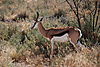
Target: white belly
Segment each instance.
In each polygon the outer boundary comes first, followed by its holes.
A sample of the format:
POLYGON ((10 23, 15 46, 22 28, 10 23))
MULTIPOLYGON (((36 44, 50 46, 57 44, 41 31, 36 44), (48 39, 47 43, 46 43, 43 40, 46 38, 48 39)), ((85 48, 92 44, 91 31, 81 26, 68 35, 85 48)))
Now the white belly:
POLYGON ((58 42, 67 42, 68 40, 68 34, 67 33, 62 36, 54 36, 52 39, 53 41, 58 42))

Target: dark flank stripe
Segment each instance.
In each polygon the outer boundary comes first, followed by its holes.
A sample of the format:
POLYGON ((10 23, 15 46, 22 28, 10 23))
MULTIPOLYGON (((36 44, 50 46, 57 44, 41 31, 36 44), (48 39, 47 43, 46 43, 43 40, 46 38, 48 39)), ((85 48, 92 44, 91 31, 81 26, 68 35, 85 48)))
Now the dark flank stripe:
POLYGON ((69 33, 69 29, 68 31, 65 31, 58 34, 50 35, 53 36, 60 36, 58 37, 65 35, 63 34, 69 33))

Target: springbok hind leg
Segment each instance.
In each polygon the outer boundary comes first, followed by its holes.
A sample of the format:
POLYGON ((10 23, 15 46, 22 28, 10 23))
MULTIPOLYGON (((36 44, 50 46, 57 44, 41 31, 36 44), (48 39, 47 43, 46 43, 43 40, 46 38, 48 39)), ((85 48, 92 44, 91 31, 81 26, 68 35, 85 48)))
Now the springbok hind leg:
POLYGON ((77 40, 70 39, 70 43, 74 46, 75 49, 78 53, 78 49, 76 45, 77 44, 77 40))

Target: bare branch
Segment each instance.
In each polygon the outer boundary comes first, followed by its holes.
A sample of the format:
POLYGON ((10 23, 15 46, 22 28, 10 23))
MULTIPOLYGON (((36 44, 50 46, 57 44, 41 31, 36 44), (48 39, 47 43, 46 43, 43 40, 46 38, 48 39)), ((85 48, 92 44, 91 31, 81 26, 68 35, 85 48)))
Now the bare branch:
POLYGON ((93 16, 93 32, 94 30, 94 26, 96 15, 97 11, 97 7, 98 1, 95 1, 95 10, 93 16))
POLYGON ((76 11, 76 15, 78 23, 78 24, 81 30, 81 27, 79 14, 79 9, 78 11, 79 6, 78 8, 79 3, 78 3, 74 0, 73 0, 74 6, 75 4, 76 11))
POLYGON ((77 21, 80 28, 81 29, 80 19, 79 16, 78 7, 78 3, 76 4, 75 0, 73 0, 74 6, 75 4, 76 11, 74 10, 72 5, 70 4, 68 0, 65 1, 69 4, 70 7, 73 11, 77 18, 77 21))
POLYGON ((100 12, 99 10, 96 18, 95 28, 97 26, 99 17, 100 16, 100 12))
POLYGON ((95 28, 97 26, 99 17, 100 15, 100 3, 99 1, 98 10, 98 11, 96 19, 95 28))
POLYGON ((76 16, 76 13, 72 6, 69 2, 68 0, 66 0, 66 1, 70 7, 73 11, 76 16))
POLYGON ((100 24, 97 29, 97 32, 99 32, 100 28, 100 24))

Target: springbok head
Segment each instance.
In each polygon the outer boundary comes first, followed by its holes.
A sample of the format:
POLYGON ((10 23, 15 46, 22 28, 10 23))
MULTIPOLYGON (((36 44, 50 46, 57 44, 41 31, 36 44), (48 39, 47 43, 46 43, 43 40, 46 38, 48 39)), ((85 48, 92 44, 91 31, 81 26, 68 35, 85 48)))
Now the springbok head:
POLYGON ((36 12, 37 16, 35 21, 32 26, 31 29, 36 28, 37 28, 38 23, 42 23, 41 22, 43 19, 43 17, 39 18, 39 12, 36 12))

